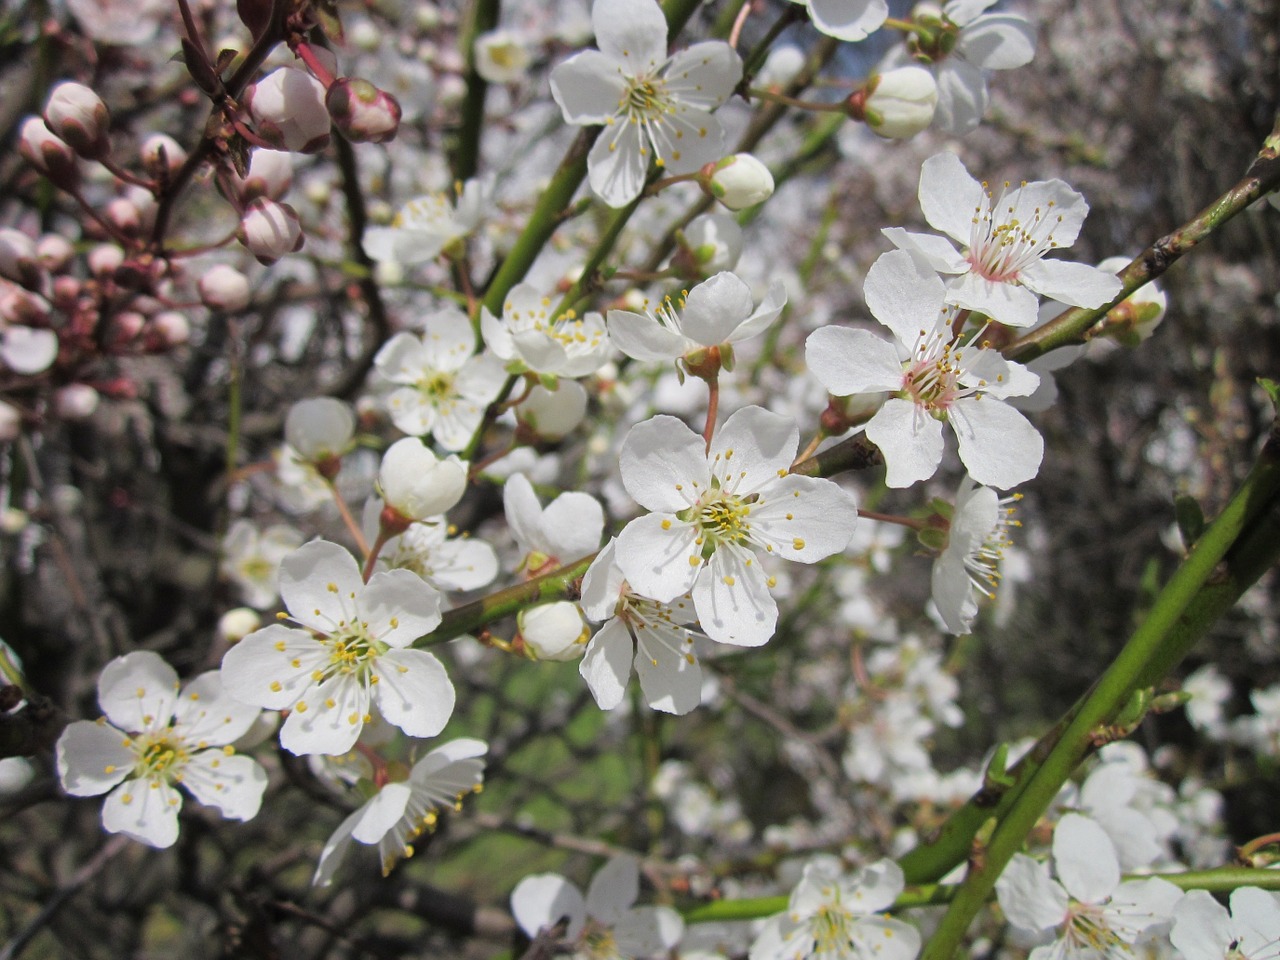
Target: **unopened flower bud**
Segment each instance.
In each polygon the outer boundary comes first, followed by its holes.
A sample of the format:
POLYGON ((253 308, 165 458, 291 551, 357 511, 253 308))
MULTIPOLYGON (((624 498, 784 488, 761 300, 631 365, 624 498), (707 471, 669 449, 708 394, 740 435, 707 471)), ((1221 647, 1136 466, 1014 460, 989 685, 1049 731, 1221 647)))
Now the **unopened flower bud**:
POLYGON ((65 386, 56 391, 53 398, 54 409, 61 419, 69 421, 85 420, 96 411, 100 401, 100 395, 93 387, 82 383, 73 383, 65 386))
POLYGON ((239 607, 228 611, 221 616, 216 627, 217 636, 225 643, 230 644, 238 642, 261 626, 261 617, 256 611, 248 607, 239 607))
POLYGON ((384 454, 379 473, 379 487, 387 504, 406 518, 420 520, 442 514, 458 503, 467 486, 467 464, 453 454, 441 460, 417 437, 407 437, 391 445, 384 454))
POLYGON ((36 244, 36 255, 41 265, 51 273, 61 273, 68 268, 75 255, 75 249, 71 242, 59 234, 46 234, 39 239, 36 244))
POLYGON ((0 294, 0 320, 13 324, 39 324, 44 322, 50 313, 50 306, 46 300, 16 286, 6 286, 0 294))
POLYGON ((290 409, 285 421, 285 440, 304 462, 315 464, 341 457, 351 444, 356 424, 354 412, 348 404, 330 397, 318 397, 297 402, 290 409))
POLYGON ((122 197, 117 197, 108 202, 103 211, 105 219, 123 235, 131 238, 139 236, 143 228, 143 222, 141 212, 131 201, 122 197))
POLYGON ((292 183, 293 165, 289 152, 259 148, 253 151, 246 175, 243 179, 232 177, 239 199, 246 204, 259 197, 278 201, 287 193, 292 183))
POLYGON ((393 139, 398 131, 402 110, 395 97, 366 80, 359 78, 344 77, 335 81, 326 93, 325 103, 334 125, 348 141, 381 143, 393 139))
POLYGON ((53 89, 45 106, 44 117, 49 130, 66 142, 83 158, 99 160, 107 156, 110 151, 108 135, 110 116, 106 105, 96 93, 84 85, 73 82, 63 82, 53 89))
POLYGON ((79 182, 78 160, 74 150, 50 130, 41 117, 31 117, 22 123, 19 140, 19 153, 30 163, 56 185, 68 189, 74 188, 79 182))
MULTIPOLYGON (((1143 286, 1110 310, 1096 332, 1127 346, 1134 346, 1150 337, 1163 320, 1167 309, 1167 296, 1157 284, 1153 282, 1143 286)), ((1117 272, 1128 266, 1129 260, 1124 257, 1111 257, 1098 264, 1098 269, 1110 273, 1117 272)))
POLYGON ((106 278, 113 276, 123 263, 125 258, 124 250, 115 244, 100 244, 89 251, 86 259, 89 269, 95 277, 106 278))
POLYGON ((146 318, 138 312, 133 310, 123 310, 111 318, 111 340, 115 346, 122 347, 131 343, 140 336, 146 325, 146 318))
POLYGON ((237 231, 237 237, 253 254, 261 264, 270 265, 285 255, 301 248, 304 241, 298 216, 292 206, 264 198, 258 198, 247 206, 237 231))
POLYGON ((854 119, 864 121, 879 136, 892 139, 909 138, 929 127, 932 122, 938 99, 937 85, 931 72, 921 67, 907 66, 872 76, 864 89, 851 96, 848 102, 849 115, 854 119))
POLYGON ((35 375, 43 372, 51 366, 56 359, 59 347, 58 335, 52 330, 21 325, 13 325, 6 328, 0 336, 0 362, 18 374, 35 375))
POLYGON ((588 398, 586 390, 579 382, 560 378, 555 390, 549 390, 540 384, 534 386, 515 411, 519 423, 535 440, 550 441, 560 440, 576 428, 584 420, 588 398))
POLYGON ((786 88, 804 68, 806 60, 805 54, 800 48, 793 45, 777 46, 771 50, 755 80, 756 85, 768 88, 786 88))
POLYGON ((256 126, 256 132, 265 140, 281 149, 306 153, 317 152, 327 144, 330 136, 330 117, 325 105, 325 89, 317 80, 303 70, 283 66, 269 74, 249 89, 244 99, 256 126))
POLYGON ((531 55, 527 46, 519 35, 509 30, 493 30, 485 33, 476 38, 474 46, 474 64, 476 72, 488 83, 501 84, 513 82, 525 76, 531 61, 531 55))
POLYGON ((558 601, 523 610, 517 616, 519 631, 525 647, 537 660, 562 661, 572 660, 582 655, 590 633, 576 604, 568 601, 558 601))
POLYGON ((157 133, 149 136, 140 146, 140 156, 143 166, 151 176, 159 178, 162 174, 173 175, 178 171, 187 159, 187 153, 174 138, 166 134, 157 133))
POLYGON ((734 217, 725 213, 712 213, 699 216, 684 230, 681 248, 675 264, 685 276, 696 277, 710 276, 718 272, 733 269, 741 255, 743 244, 742 230, 734 217))
POLYGON ((208 308, 226 311, 238 311, 248 306, 251 296, 248 279, 240 272, 229 266, 220 264, 213 267, 204 273, 200 278, 197 285, 200 299, 208 308))
POLYGON ((28 289, 38 291, 45 287, 47 280, 47 275, 39 259, 36 242, 20 231, 10 228, 1 228, 0 233, 0 276, 19 284, 28 289))
POLYGON ((707 182, 707 190, 729 210, 739 211, 756 205, 771 197, 774 189, 774 180, 768 168, 752 155, 743 153, 727 157, 712 165, 707 182))
POLYGON ((151 320, 149 327, 159 346, 169 348, 187 343, 190 338, 190 324, 185 314, 172 310, 167 310, 156 314, 151 320))

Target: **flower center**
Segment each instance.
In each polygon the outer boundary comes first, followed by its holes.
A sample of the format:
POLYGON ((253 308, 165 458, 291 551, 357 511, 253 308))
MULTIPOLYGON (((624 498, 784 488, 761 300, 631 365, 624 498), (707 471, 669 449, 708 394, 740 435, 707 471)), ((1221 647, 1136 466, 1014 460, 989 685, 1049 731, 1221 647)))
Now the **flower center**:
POLYGON ((673 113, 674 107, 666 90, 665 80, 655 77, 638 77, 631 80, 621 105, 629 119, 639 116, 639 122, 645 122, 650 119, 654 119, 665 113, 673 113))
POLYGON ((166 780, 173 779, 187 762, 189 757, 184 739, 175 735, 170 728, 155 733, 143 734, 133 742, 137 757, 136 776, 142 778, 166 780))
POLYGON ((744 497, 734 494, 728 494, 713 484, 709 497, 697 509, 696 521, 705 539, 704 553, 708 553, 721 544, 734 544, 748 541, 751 527, 748 519, 755 496, 744 497))
POLYGON ((452 400, 456 396, 455 383, 455 375, 449 372, 435 371, 421 379, 417 385, 419 390, 428 401, 437 406, 446 401, 452 400))
POLYGON ((1069 909, 1064 939, 1075 949, 1093 949, 1105 957, 1130 955, 1127 944, 1107 923, 1101 907, 1097 905, 1081 903, 1073 901, 1069 909))
POLYGON ((811 929, 815 942, 814 956, 844 957, 848 955, 850 943, 850 915, 837 903, 823 904, 811 919, 811 929))
POLYGON ((993 282, 1016 282, 1021 270, 1040 259, 1057 245, 1052 231, 1064 219, 1054 210, 1055 202, 1049 200, 1046 208, 1023 209, 1021 201, 1025 181, 1007 197, 1010 184, 1007 180, 998 194, 993 194, 984 181, 985 200, 975 209, 971 234, 971 244, 967 259, 976 273, 993 282))
POLYGON ((582 943, 586 953, 592 960, 611 960, 619 955, 616 939, 612 930, 599 926, 593 921, 584 932, 582 936, 582 943))
POLYGON ((940 323, 931 333, 920 331, 911 361, 904 372, 902 391, 924 412, 939 419, 945 419, 949 406, 966 393, 959 388, 958 381, 964 351, 964 347, 953 347, 950 341, 950 327, 940 323))
POLYGON ((378 642, 369 635, 366 624, 341 625, 329 638, 330 658, 326 671, 328 676, 338 673, 357 673, 381 652, 378 642))
POLYGON ((1001 566, 1005 557, 1005 551, 1014 545, 1008 530, 1022 526, 1021 521, 1016 519, 1016 503, 1023 497, 1020 493, 999 500, 999 519, 980 545, 965 557, 964 565, 975 588, 990 599, 994 599, 996 590, 1002 577, 1001 566))

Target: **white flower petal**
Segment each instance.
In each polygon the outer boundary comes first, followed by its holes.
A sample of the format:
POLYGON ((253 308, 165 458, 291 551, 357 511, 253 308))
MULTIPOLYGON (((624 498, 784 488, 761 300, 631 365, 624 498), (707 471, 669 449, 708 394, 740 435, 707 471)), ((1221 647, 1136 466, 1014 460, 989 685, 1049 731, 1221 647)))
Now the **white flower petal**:
POLYGON ((619 112, 619 106, 626 96, 627 85, 624 77, 618 72, 616 64, 607 56, 598 51, 588 50, 577 54, 555 67, 550 75, 550 84, 553 98, 562 111, 566 123, 576 125, 602 124, 619 112))
POLYGON ((609 206, 615 208, 624 207, 639 196, 644 186, 649 164, 648 153, 642 153, 643 134, 639 124, 632 124, 624 119, 605 127, 588 154, 588 178, 592 191, 609 206))
POLYGON ((1087 264, 1053 259, 1044 259, 1028 265, 1020 273, 1020 279, 1026 287, 1036 293, 1062 303, 1089 308, 1099 307, 1112 301, 1122 293, 1123 285, 1118 277, 1087 264))
POLYGON ((347 549, 335 543, 319 540, 306 544, 282 560, 280 571, 280 594, 292 617, 303 625, 326 633, 330 632, 338 621, 345 619, 349 611, 347 601, 364 589, 364 582, 355 559, 347 549))
POLYGON ((99 703, 108 720, 118 728, 131 733, 140 732, 156 726, 167 726, 172 718, 177 697, 178 679, 174 670, 156 653, 149 651, 135 651, 113 660, 103 669, 97 685, 99 703))
POLYGON ((1037 931, 1056 927, 1066 917, 1068 906, 1068 895, 1061 885, 1050 878, 1048 866, 1019 853, 1014 855, 995 884, 1000 906, 1009 922, 1026 930, 1037 931))
POLYGON ((841 327, 829 326, 820 328, 809 335, 805 348, 806 364, 817 379, 835 396, 898 390, 903 385, 903 367, 897 347, 892 343, 868 331, 841 327))
POLYGON ((390 570, 374 574, 359 596, 359 610, 362 623, 370 635, 394 648, 406 647, 415 640, 432 632, 441 623, 440 594, 420 578, 408 570, 390 570))
POLYGON ((709 451, 713 474, 720 477, 726 490, 747 493, 758 490, 767 483, 773 482, 788 471, 797 451, 799 440, 799 428, 794 420, 757 406, 748 406, 739 409, 730 416, 716 433, 709 451))
POLYGON ((592 24, 600 50, 629 75, 638 76, 646 73, 666 59, 668 27, 660 7, 655 0, 596 0, 592 9, 592 24))
POLYGON ((619 920, 635 901, 639 893, 639 859, 629 855, 616 855, 605 863, 594 875, 588 887, 585 904, 588 915, 607 924, 611 924, 619 920))
POLYGON ((900 343, 909 348, 915 345, 921 330, 931 330, 938 322, 946 294, 946 286, 929 267, 906 251, 897 250, 883 254, 874 262, 867 275, 864 290, 867 303, 873 315, 890 329, 900 343))
POLYGON ((609 334, 614 345, 626 355, 642 362, 659 362, 672 360, 681 356, 686 352, 686 338, 665 327, 654 318, 622 310, 610 310, 607 319, 609 334))
POLYGON ((864 39, 880 27, 888 15, 888 7, 885 0, 808 0, 808 5, 815 26, 823 33, 843 41, 856 42, 864 39))
POLYGON ((612 710, 622 702, 631 673, 633 656, 633 643, 625 623, 618 617, 607 622, 591 640, 579 667, 580 674, 586 682, 599 707, 604 710, 612 710))
POLYGON ((203 742, 217 746, 231 743, 244 735, 258 718, 261 709, 233 698, 224 688, 219 671, 209 671, 195 678, 182 690, 175 708, 175 725, 190 743, 203 742))
POLYGON ((730 343, 737 343, 761 333, 775 322, 786 305, 788 298, 785 284, 778 279, 771 283, 765 298, 750 316, 737 327, 728 338, 730 343))
POLYGON ((348 816, 328 839, 320 855, 312 881, 313 886, 326 887, 330 885, 338 868, 344 859, 352 841, 352 833, 363 812, 358 809, 348 816))
POLYGON ((138 841, 157 848, 167 848, 176 841, 179 833, 178 815, 182 802, 181 795, 169 785, 159 780, 134 779, 124 782, 114 789, 104 803, 102 815, 104 829, 112 833, 122 833, 138 841))
POLYGON ((978 126, 986 112, 989 100, 986 78, 981 69, 957 57, 950 57, 937 66, 935 75, 938 89, 938 101, 934 116, 934 127, 946 133, 959 136, 971 131, 978 126))
POLYGON ((763 645, 772 637, 776 628, 778 611, 758 559, 749 550, 730 544, 721 544, 710 557, 694 584, 691 592, 700 625, 707 636, 719 642, 740 646, 753 647, 763 645))
MULTIPOLYGON (((935 235, 910 232, 900 227, 882 228, 882 233, 894 246, 915 256, 936 272, 952 274, 963 273, 969 269, 968 261, 956 250, 951 241, 935 235)), ((967 239, 963 243, 967 244, 967 239)))
POLYGON ((105 793, 120 783, 133 772, 136 761, 135 753, 126 745, 128 736, 109 724, 86 721, 77 721, 68 725, 58 739, 56 749, 56 765, 63 788, 73 796, 93 796, 105 793))
POLYGON ((643 643, 637 643, 634 664, 645 700, 652 709, 677 715, 687 714, 700 704, 702 691, 702 673, 691 645, 686 645, 686 650, 672 650, 658 644, 651 631, 643 643))
POLYGON ((970 175, 955 153, 943 152, 928 158, 922 166, 919 184, 919 201, 926 220, 934 228, 948 235, 965 247, 969 246, 973 230, 973 217, 985 205, 986 199, 982 185, 970 175))
POLYGON ((217 808, 226 819, 248 820, 257 815, 268 782, 265 770, 252 758, 239 755, 226 755, 223 750, 214 749, 195 753, 183 769, 183 785, 200 803, 217 808))
POLYGON ((857 504, 852 494, 830 480, 789 475, 768 486, 766 494, 752 508, 750 516, 753 543, 773 546, 773 554, 798 562, 813 563, 845 549, 852 537, 857 520, 857 504))
POLYGON ((596 551, 599 547, 604 528, 604 514, 602 504, 589 494, 571 491, 560 495, 550 503, 542 514, 541 524, 553 549, 553 555, 565 561, 580 558, 596 551))
POLYGON ((732 273, 720 272, 694 287, 688 295, 681 317, 683 331, 690 339, 705 346, 716 346, 727 341, 736 327, 751 314, 753 306, 751 291, 747 284, 732 273))
POLYGON ((941 460, 944 447, 941 422, 919 411, 915 404, 906 400, 891 397, 866 425, 866 436, 882 451, 886 466, 886 484, 891 487, 906 487, 933 476, 941 460))
POLYGON ((444 668, 436 657, 427 651, 411 650, 390 650, 377 659, 378 683, 373 687, 374 699, 384 718, 410 736, 426 738, 438 735, 450 719, 455 704, 456 694, 444 668))
POLYGON ((666 954, 681 941, 684 931, 684 921, 674 910, 668 907, 641 907, 628 912, 617 920, 613 932, 621 955, 632 957, 654 957, 666 954))
POLYGON ((1065 890, 1075 899, 1085 903, 1102 904, 1115 892, 1120 880, 1120 870, 1112 844, 1103 829, 1092 819, 1070 812, 1061 818, 1054 832, 1052 845, 1055 870, 1065 890))
POLYGON ((960 459, 973 479, 981 484, 1002 489, 1009 489, 1033 478, 1038 472, 1043 456, 1044 447, 1043 438, 1025 416, 1008 404, 989 396, 964 398, 954 404, 951 411, 950 422, 958 438, 960 459))
POLYGON ((742 77, 742 61, 730 45, 722 41, 702 41, 673 54, 665 74, 668 90, 679 101, 704 110, 713 110, 725 102, 733 92, 742 77))
POLYGON ((559 874, 545 873, 526 876, 516 886, 511 895, 512 914, 520 928, 531 938, 536 937, 541 930, 551 928, 562 919, 568 918, 566 937, 573 940, 581 932, 586 914, 585 902, 579 889, 559 874))
POLYGON ((224 656, 221 669, 221 679, 225 690, 233 697, 247 704, 274 710, 289 708, 314 684, 312 673, 328 665, 330 658, 328 648, 305 631, 289 628, 279 624, 272 624, 248 636, 230 648, 224 656))
POLYGON ((351 835, 355 841, 368 845, 377 844, 396 824, 403 817, 412 793, 411 787, 405 782, 387 784, 360 808, 359 815, 353 827, 351 835))
POLYGON ((1034 27, 1022 16, 1015 14, 990 14, 975 19, 960 32, 954 52, 976 66, 988 70, 1001 70, 1018 68, 1030 62, 1034 57, 1036 41, 1034 27))
POLYGON ((617 538, 617 561, 633 590, 643 596, 666 602, 688 592, 694 583, 701 565, 700 549, 695 543, 697 529, 694 525, 680 521, 670 514, 653 513, 631 520, 617 538))
MULTIPOLYGON (((1237 937, 1237 933, 1226 908, 1221 905, 1207 891, 1195 890, 1186 893, 1178 902, 1174 910, 1175 918, 1170 937, 1173 946, 1182 953, 1186 960, 1221 960, 1228 955, 1227 948, 1237 937)), ((1245 949, 1243 956, 1249 956, 1249 948, 1255 944, 1241 944, 1245 949)))
POLYGON ((623 442, 619 457, 623 484, 629 494, 642 506, 650 510, 677 512, 695 504, 700 494, 708 489, 711 477, 704 440, 680 420, 661 414, 632 427, 623 442))
POLYGON ((359 736, 369 710, 369 691, 354 675, 340 673, 312 687, 295 705, 280 731, 280 745, 295 755, 339 755, 351 750, 359 736))
POLYGON ((974 272, 970 272, 953 279, 947 286, 946 302, 987 315, 997 322, 1014 327, 1031 327, 1037 322, 1039 306, 1037 298, 1031 290, 1013 281, 1001 282, 989 280, 974 272))

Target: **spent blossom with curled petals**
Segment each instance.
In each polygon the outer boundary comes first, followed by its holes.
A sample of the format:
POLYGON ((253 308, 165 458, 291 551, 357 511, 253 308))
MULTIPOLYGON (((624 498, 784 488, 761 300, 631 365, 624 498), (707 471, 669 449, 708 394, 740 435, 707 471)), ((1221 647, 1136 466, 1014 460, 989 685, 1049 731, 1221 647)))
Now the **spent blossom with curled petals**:
POLYGON ((590 13, 599 49, 580 52, 554 69, 550 81, 553 96, 569 125, 606 125, 588 155, 588 177, 592 190, 611 207, 622 207, 636 199, 643 189, 651 159, 667 172, 678 175, 692 172, 724 155, 724 136, 719 121, 710 113, 727 100, 742 77, 742 63, 736 52, 723 41, 705 41, 667 57, 667 23, 656 0, 597 0, 590 13))
POLYGON ((328 840, 321 854, 312 881, 313 885, 328 887, 353 842, 378 846, 383 875, 387 875, 399 860, 414 856, 413 840, 436 827, 441 809, 450 808, 459 809, 466 794, 481 791, 484 763, 482 759, 488 748, 485 742, 473 739, 458 739, 433 749, 414 764, 404 779, 387 782, 359 808, 347 817, 328 840))
POLYGON ((492 206, 493 178, 468 179, 462 186, 454 202, 445 192, 420 196, 409 201, 397 212, 390 226, 368 228, 364 234, 363 247, 367 255, 375 261, 414 264, 431 260, 477 229, 492 206))
POLYGON ((685 360, 696 363, 699 354, 713 347, 727 352, 731 345, 761 333, 777 319, 788 299, 782 281, 773 281, 763 302, 755 307, 749 286, 731 272, 721 272, 696 286, 677 301, 668 296, 656 307, 641 314, 624 310, 610 310, 607 319, 610 336, 615 346, 634 359, 645 361, 685 360))
POLYGON ((1056 940, 1032 951, 1030 960, 1088 960, 1134 956, 1131 948, 1148 929, 1169 922, 1182 892, 1170 882, 1160 878, 1121 882, 1120 866, 1111 842, 1099 824, 1078 814, 1066 814, 1055 829, 1052 848, 1056 880, 1050 876, 1048 865, 1016 853, 996 883, 997 898, 1010 924, 1031 931, 1057 930, 1056 940))
POLYGON ((1236 888, 1230 895, 1230 912, 1207 891, 1195 890, 1187 893, 1176 903, 1170 940, 1187 960, 1274 960, 1280 953, 1280 898, 1275 894, 1253 886, 1236 888))
POLYGON ((531 938, 553 928, 563 919, 567 919, 565 939, 571 947, 573 960, 613 960, 617 958, 643 958, 663 956, 680 942, 684 929, 680 915, 668 907, 633 907, 639 892, 639 860, 633 856, 625 854, 613 857, 593 875, 585 898, 579 889, 561 875, 548 873, 525 876, 511 894, 511 908, 517 924, 531 938))
POLYGON ((581 603, 589 620, 605 623, 589 643, 579 669, 601 710, 612 710, 621 703, 634 665, 645 700, 652 709, 682 716, 697 707, 701 701, 702 673, 695 651, 696 621, 691 600, 685 596, 664 604, 633 593, 616 561, 616 538, 603 548, 583 577, 581 603))
POLYGON ((1012 545, 1008 530, 1020 526, 1014 505, 1021 495, 1001 498, 994 490, 974 484, 971 478, 965 477, 957 492, 947 543, 933 565, 931 582, 933 600, 946 631, 958 635, 969 632, 977 610, 977 594, 993 600, 1001 578, 1001 567, 1006 550, 1012 545))
POLYGON ((1028 19, 1014 12, 985 13, 997 0, 951 0, 939 9, 931 4, 920 4, 913 18, 916 30, 908 35, 906 45, 889 56, 885 66, 897 66, 912 62, 928 67, 935 76, 939 94, 934 126, 949 134, 962 135, 976 128, 985 114, 989 103, 987 78, 991 71, 1013 69, 1029 64, 1035 53, 1035 31, 1028 19))
POLYGON ((1025 182, 1011 189, 1008 181, 997 192, 972 178, 956 155, 942 152, 924 161, 918 186, 921 208, 928 223, 960 244, 962 253, 944 238, 893 227, 881 231, 896 246, 914 254, 936 271, 953 277, 946 284, 946 302, 985 314, 997 322, 1014 327, 1031 327, 1039 319, 1037 294, 1078 307, 1098 307, 1115 298, 1123 288, 1118 278, 1092 265, 1045 258, 1049 252, 1074 244, 1089 208, 1082 196, 1060 180, 1025 182))
POLYGON ((479 425, 489 404, 500 394, 504 378, 501 363, 490 353, 475 354, 475 338, 467 316, 455 306, 446 306, 427 316, 422 333, 399 332, 378 351, 374 364, 381 375, 397 386, 385 400, 394 425, 409 435, 431 435, 445 450, 460 451, 467 445, 479 425))
POLYGON ((532 371, 542 375, 576 378, 594 373, 607 362, 612 349, 606 330, 604 317, 597 313, 589 313, 580 319, 572 310, 552 316, 552 301, 528 284, 518 284, 507 296, 500 320, 482 306, 481 313, 481 329, 486 345, 507 365, 510 372, 532 371))
POLYGON ((874 317, 890 328, 897 342, 889 343, 869 331, 830 326, 815 331, 806 341, 806 361, 811 371, 832 394, 839 396, 887 391, 892 395, 866 425, 866 436, 880 448, 886 461, 888 487, 904 487, 933 476, 943 456, 943 423, 948 424, 957 435, 959 458, 975 481, 1006 489, 1035 477, 1043 455, 1043 440, 1032 424, 1003 398, 1032 393, 1039 379, 1023 367, 978 344, 981 331, 960 342, 955 335, 956 310, 945 306, 943 281, 905 251, 882 254, 866 275, 865 299, 874 317))
POLYGON ((280 566, 280 593, 291 618, 301 629, 274 623, 252 634, 229 649, 222 662, 222 679, 229 693, 241 700, 267 709, 291 711, 280 732, 280 744, 295 754, 343 754, 352 747, 375 706, 383 718, 413 737, 430 737, 440 733, 453 711, 455 692, 440 662, 431 653, 407 648, 411 642, 440 624, 440 595, 407 569, 378 572, 365 584, 353 556, 337 544, 315 540, 289 555, 280 566))
POLYGON ((762 554, 811 564, 846 548, 856 526, 857 508, 853 496, 831 481, 788 473, 799 443, 796 422, 755 405, 736 410, 717 432, 708 451, 704 439, 675 417, 659 415, 632 428, 623 443, 620 455, 621 478, 629 494, 651 512, 631 521, 617 538, 617 561, 634 591, 664 603, 691 592, 698 620, 707 636, 716 641, 745 646, 760 646, 772 636, 777 620, 777 606, 770 593, 773 578, 762 568, 762 554))
POLYGON ((225 818, 248 820, 257 814, 267 782, 266 772, 251 758, 236 755, 230 744, 247 732, 261 712, 226 695, 217 672, 202 673, 180 692, 177 674, 159 655, 149 651, 137 651, 111 661, 102 672, 98 684, 99 703, 106 716, 98 722, 77 721, 66 727, 56 747, 57 768, 64 790, 75 796, 96 796, 110 791, 103 808, 103 827, 110 833, 120 832, 154 847, 169 847, 177 840, 182 796, 174 787, 180 784, 204 805, 216 807, 225 818))
POLYGON ((904 890, 904 875, 895 862, 886 859, 865 867, 852 875, 846 875, 838 858, 828 855, 817 855, 806 863, 801 881, 791 894, 788 910, 768 920, 750 948, 749 960, 793 960, 812 957, 816 960, 840 960, 874 956, 880 960, 913 960, 921 946, 920 933, 911 925, 883 914, 904 890))

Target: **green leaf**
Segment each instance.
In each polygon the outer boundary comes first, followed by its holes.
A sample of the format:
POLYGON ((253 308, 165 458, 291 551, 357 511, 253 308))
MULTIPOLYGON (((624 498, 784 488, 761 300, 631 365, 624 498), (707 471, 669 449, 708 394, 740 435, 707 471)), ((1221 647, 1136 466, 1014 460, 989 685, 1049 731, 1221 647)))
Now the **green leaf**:
POLYGON ((1185 548, 1189 550, 1203 533, 1206 523, 1202 510, 1198 502, 1192 496, 1180 495, 1174 500, 1175 517, 1185 548))

